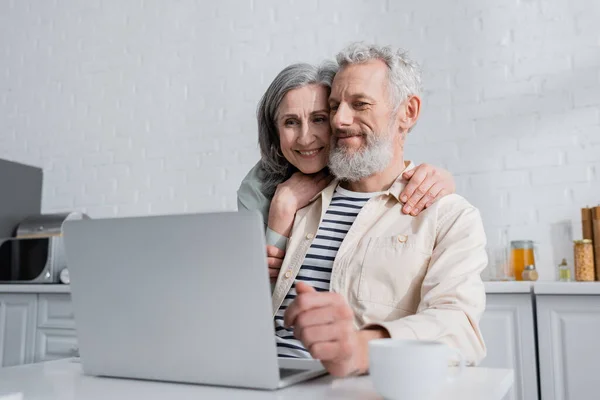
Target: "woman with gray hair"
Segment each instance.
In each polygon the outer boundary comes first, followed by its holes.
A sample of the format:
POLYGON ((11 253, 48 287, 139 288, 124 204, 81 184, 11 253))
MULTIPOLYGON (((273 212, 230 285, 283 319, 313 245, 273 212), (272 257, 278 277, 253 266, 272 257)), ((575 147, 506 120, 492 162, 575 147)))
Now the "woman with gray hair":
MULTIPOLYGON (((302 63, 290 65, 281 71, 272 82, 260 101, 257 113, 261 159, 249 172, 238 189, 238 209, 258 210, 262 213, 266 227, 267 251, 269 258, 269 274, 272 281, 276 280, 285 254, 286 243, 292 227, 296 211, 308 205, 311 199, 324 189, 333 178, 328 169, 331 132, 328 100, 332 82, 338 67, 334 62, 326 62, 318 66, 302 63)), ((442 187, 445 194, 454 193, 454 180, 449 172, 426 164, 421 164, 413 172, 403 194, 409 199, 405 202, 414 209, 407 208, 403 211, 414 215, 426 207, 429 202, 437 200, 439 195, 432 196, 428 191, 435 184, 442 187)))

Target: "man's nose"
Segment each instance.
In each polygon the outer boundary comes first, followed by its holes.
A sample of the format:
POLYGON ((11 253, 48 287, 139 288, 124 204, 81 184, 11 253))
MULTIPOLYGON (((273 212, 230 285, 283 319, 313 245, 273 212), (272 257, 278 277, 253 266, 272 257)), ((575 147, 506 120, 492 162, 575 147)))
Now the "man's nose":
POLYGON ((333 127, 338 129, 346 127, 351 125, 353 120, 352 111, 348 106, 344 104, 340 104, 334 114, 332 120, 333 127))

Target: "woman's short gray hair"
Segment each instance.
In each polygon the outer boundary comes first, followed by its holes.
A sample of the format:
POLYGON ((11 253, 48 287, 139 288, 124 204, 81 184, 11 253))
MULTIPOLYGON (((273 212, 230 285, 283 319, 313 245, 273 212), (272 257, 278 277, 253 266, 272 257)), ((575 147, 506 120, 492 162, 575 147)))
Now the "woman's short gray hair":
POLYGON ((291 90, 314 84, 323 85, 329 90, 338 67, 335 63, 330 61, 317 66, 304 63, 293 64, 282 70, 274 79, 260 100, 257 111, 259 142, 261 157, 261 178, 263 182, 263 193, 270 198, 275 191, 277 185, 289 178, 296 169, 284 156, 281 151, 279 134, 276 121, 279 107, 285 95, 291 90))
POLYGON ((421 71, 419 65, 408 56, 407 52, 401 49, 395 51, 389 46, 384 47, 375 45, 370 45, 360 42, 351 44, 338 53, 336 57, 340 69, 347 65, 367 62, 373 60, 380 60, 386 63, 389 69, 389 86, 392 106, 395 112, 402 102, 412 95, 420 96, 422 91, 421 82, 421 71))

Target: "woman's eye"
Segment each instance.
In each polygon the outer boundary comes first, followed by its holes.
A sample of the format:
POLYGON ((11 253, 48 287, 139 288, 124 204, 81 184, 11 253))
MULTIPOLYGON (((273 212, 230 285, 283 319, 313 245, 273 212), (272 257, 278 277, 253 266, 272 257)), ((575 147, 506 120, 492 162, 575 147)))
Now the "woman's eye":
POLYGON ((355 102, 354 105, 355 108, 363 108, 368 105, 368 103, 362 102, 355 102))
POLYGON ((297 125, 297 121, 296 120, 288 119, 290 120, 286 120, 284 124, 286 126, 293 126, 297 125))
POLYGON ((318 123, 323 123, 328 121, 328 118, 327 118, 323 116, 318 116, 320 117, 315 117, 313 121, 313 122, 318 123))

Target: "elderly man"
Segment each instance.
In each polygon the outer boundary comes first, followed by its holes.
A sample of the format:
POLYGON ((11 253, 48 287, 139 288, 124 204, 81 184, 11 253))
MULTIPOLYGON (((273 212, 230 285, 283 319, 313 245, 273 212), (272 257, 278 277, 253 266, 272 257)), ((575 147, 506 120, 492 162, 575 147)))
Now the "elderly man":
POLYGON ((290 357, 312 357, 321 360, 332 375, 343 376, 368 372, 368 341, 378 338, 433 340, 444 342, 460 350, 468 361, 474 364, 483 358, 486 350, 478 325, 485 303, 485 293, 480 274, 487 262, 485 249, 486 239, 479 212, 463 198, 457 195, 446 196, 416 217, 402 213, 403 199, 399 197, 406 183, 402 175, 414 166, 404 162, 403 152, 406 135, 417 122, 420 112, 420 75, 418 67, 405 53, 372 45, 354 44, 339 53, 337 59, 340 68, 335 77, 329 99, 333 131, 329 168, 337 178, 306 207, 298 211, 285 257, 272 297, 279 355, 290 357))

